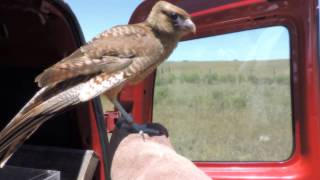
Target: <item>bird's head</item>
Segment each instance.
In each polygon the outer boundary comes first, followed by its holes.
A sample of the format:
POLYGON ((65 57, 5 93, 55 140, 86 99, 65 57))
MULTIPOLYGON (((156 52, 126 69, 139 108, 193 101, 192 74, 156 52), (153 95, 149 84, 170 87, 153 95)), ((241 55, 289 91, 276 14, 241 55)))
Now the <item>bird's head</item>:
POLYGON ((185 35, 191 33, 195 33, 196 31, 196 27, 194 23, 193 23, 189 14, 184 10, 168 2, 164 1, 158 1, 153 7, 146 21, 151 27, 161 33, 170 34, 172 34, 180 38, 185 35))

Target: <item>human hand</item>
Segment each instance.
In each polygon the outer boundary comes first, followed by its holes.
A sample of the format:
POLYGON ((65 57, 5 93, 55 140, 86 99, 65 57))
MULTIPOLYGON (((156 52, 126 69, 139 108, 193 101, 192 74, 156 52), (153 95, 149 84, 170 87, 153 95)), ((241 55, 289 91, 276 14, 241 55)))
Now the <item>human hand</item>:
POLYGON ((191 161, 175 152, 170 142, 166 128, 158 124, 149 124, 147 125, 162 132, 165 135, 154 136, 150 136, 146 134, 131 134, 125 129, 116 129, 112 136, 110 144, 112 148, 113 156, 111 167, 111 177, 113 180, 130 179, 168 179, 172 180, 183 179, 201 180, 210 179, 207 175, 195 166, 191 161))

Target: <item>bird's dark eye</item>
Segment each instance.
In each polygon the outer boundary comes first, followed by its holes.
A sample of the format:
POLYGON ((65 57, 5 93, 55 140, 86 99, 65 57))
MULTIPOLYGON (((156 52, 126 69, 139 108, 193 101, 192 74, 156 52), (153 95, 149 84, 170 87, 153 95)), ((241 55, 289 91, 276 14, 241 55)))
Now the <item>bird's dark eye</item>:
POLYGON ((176 13, 170 13, 169 15, 172 20, 177 20, 178 16, 176 13))

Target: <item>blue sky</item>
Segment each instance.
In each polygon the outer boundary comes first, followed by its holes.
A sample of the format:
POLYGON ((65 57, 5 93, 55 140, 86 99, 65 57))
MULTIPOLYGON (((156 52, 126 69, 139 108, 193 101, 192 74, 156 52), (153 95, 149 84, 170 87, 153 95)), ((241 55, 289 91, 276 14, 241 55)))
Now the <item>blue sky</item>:
POLYGON ((137 6, 143 1, 141 0, 128 0, 124 1, 118 0, 64 0, 71 8, 75 14, 79 22, 85 37, 87 41, 91 40, 95 36, 103 31, 116 25, 123 24, 127 24, 129 20, 131 15, 134 11, 137 6))
POLYGON ((276 27, 271 27, 238 32, 222 35, 181 42, 175 52, 170 58, 170 60, 193 60, 197 61, 220 60, 242 60, 246 61, 251 60, 261 60, 284 59, 289 59, 289 34, 286 28, 281 26, 274 26, 276 27))
MULTIPOLYGON (((218 60, 257 60, 280 59, 289 59, 289 34, 285 27, 272 27, 246 31, 218 36, 183 42, 180 43, 178 47, 169 58, 171 60, 193 60, 197 61, 218 60)), ((116 25, 123 24, 127 24, 131 15, 135 9, 143 0, 129 0, 125 1, 115 0, 92 0, 88 1, 80 0, 65 0, 70 6, 73 11, 76 15, 86 39, 88 41, 101 32, 116 25)))

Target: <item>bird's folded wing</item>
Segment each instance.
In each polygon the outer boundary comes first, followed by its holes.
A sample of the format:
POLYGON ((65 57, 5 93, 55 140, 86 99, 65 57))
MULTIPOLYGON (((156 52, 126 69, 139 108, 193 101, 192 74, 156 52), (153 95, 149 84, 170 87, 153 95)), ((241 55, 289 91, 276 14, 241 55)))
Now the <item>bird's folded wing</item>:
POLYGON ((104 56, 99 59, 91 59, 87 57, 82 56, 82 57, 76 59, 72 59, 72 61, 68 61, 60 64, 56 64, 56 65, 46 70, 41 74, 37 76, 35 81, 38 83, 39 87, 43 87, 54 83, 58 83, 62 81, 76 77, 80 75, 86 75, 96 73, 101 71, 105 72, 110 73, 120 70, 126 67, 133 62, 131 58, 122 57, 104 56))
POLYGON ((143 41, 141 37, 145 35, 143 28, 136 26, 117 26, 103 33, 92 41, 82 47, 61 61, 47 69, 42 73, 36 77, 35 82, 37 82, 39 87, 50 85, 69 79, 73 78, 80 75, 84 75, 96 73, 102 71, 106 73, 112 73, 126 67, 132 63, 132 59, 139 53, 138 47, 146 43, 142 43, 139 41, 143 41))

